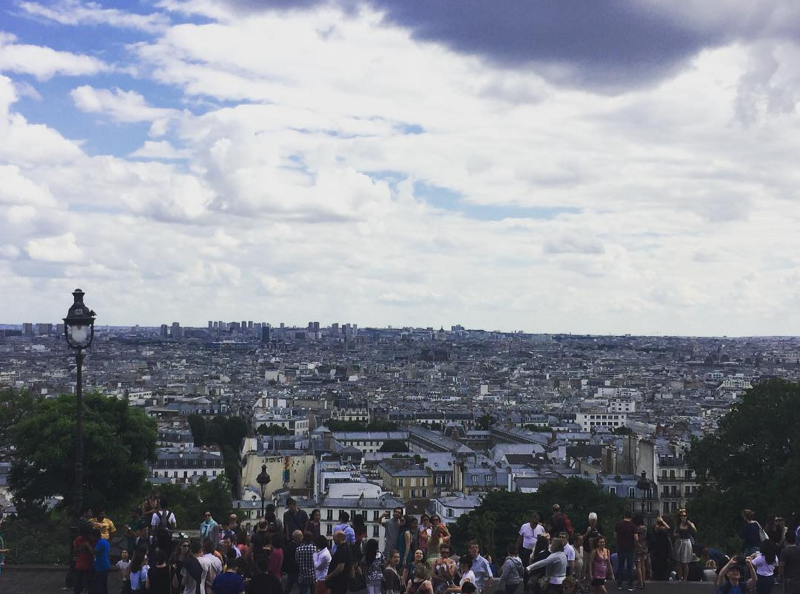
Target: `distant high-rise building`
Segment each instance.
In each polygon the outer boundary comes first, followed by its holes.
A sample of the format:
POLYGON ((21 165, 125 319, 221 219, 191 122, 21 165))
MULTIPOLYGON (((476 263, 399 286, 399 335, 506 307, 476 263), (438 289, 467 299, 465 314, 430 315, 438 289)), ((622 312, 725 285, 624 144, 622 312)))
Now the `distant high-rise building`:
POLYGON ((320 331, 320 322, 313 322, 313 330, 316 334, 317 333, 320 331))
POLYGON ((247 329, 247 321, 245 320, 244 319, 241 323, 241 324, 240 328, 243 330, 247 329))
POLYGON ((339 324, 337 323, 332 323, 331 326, 331 330, 332 334, 337 335, 339 334, 339 324))
POLYGON ((249 330, 253 330, 254 324, 254 323, 251 319, 249 322, 248 320, 247 326, 249 330))
POLYGON ((56 333, 59 337, 63 335, 64 333, 65 327, 63 323, 60 323, 56 325, 56 333))
POLYGON ((266 344, 270 343, 271 337, 271 330, 268 324, 262 325, 261 330, 261 343, 266 344))
POLYGON ((160 336, 164 338, 170 337, 169 336, 169 328, 167 324, 162 324, 160 330, 160 336))
POLYGON ((218 327, 219 331, 227 331, 228 328, 226 323, 223 321, 219 321, 218 323, 218 327))
POLYGON ((214 322, 210 320, 208 322, 208 329, 209 331, 213 330, 214 322))
POLYGON ((33 323, 23 323, 23 330, 22 332, 23 336, 31 337, 34 336, 34 327, 33 323))
POLYGON ((176 339, 180 339, 182 336, 182 330, 178 322, 173 322, 171 328, 170 334, 171 338, 176 339))
POLYGON ((48 336, 52 334, 53 328, 53 323, 38 323, 37 326, 36 333, 41 336, 48 336))

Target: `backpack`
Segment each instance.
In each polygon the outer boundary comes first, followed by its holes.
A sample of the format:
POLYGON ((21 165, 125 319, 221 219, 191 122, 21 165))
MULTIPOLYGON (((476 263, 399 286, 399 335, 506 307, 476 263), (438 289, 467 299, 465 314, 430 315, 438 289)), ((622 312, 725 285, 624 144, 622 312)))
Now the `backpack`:
POLYGON ((170 514, 169 510, 164 510, 164 512, 157 512, 160 521, 159 522, 156 533, 156 541, 160 549, 164 550, 168 550, 171 548, 172 538, 172 532, 168 522, 170 514))
POLYGON ((574 530, 571 521, 567 515, 566 514, 562 514, 565 529, 567 533, 571 536, 573 535, 574 530))

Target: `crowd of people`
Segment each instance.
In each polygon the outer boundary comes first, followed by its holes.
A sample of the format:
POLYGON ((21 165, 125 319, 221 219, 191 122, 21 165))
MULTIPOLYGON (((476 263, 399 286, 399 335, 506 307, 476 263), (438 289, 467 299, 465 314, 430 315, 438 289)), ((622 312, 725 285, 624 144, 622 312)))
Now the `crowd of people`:
MULTIPOLYGON (((177 520, 164 501, 154 497, 147 500, 125 528, 128 543, 116 565, 122 575, 123 593, 182 594, 293 594, 342 594, 365 591, 370 594, 481 594, 493 587, 506 594, 607 594, 607 584, 615 584, 617 590, 643 589, 649 580, 712 581, 720 594, 770 594, 777 579, 784 580, 786 594, 800 594, 800 549, 797 545, 800 528, 787 526, 783 518, 770 518, 763 529, 749 509, 743 511, 742 555, 729 555, 697 543, 697 528, 682 509, 674 519, 659 516, 651 526, 628 511, 605 533, 596 513, 590 513, 586 530, 574 531, 570 518, 555 504, 545 522, 537 513, 520 527, 516 542, 509 544, 503 562, 497 565, 489 555, 482 555, 479 542, 452 543, 450 531, 438 515, 410 516, 398 507, 379 518, 384 530, 383 542, 367 537, 365 518, 342 511, 332 531, 332 544, 321 531, 320 510, 302 511, 293 499, 287 499, 287 510, 280 519, 271 504, 253 528, 244 528, 235 513, 220 523, 207 511, 199 526, 200 539, 173 539, 177 520), (453 544, 465 546, 462 556, 454 557, 453 544), (613 534, 614 552, 607 547, 613 534)), ((90 594, 106 594, 111 563, 108 540, 117 529, 102 511, 86 511, 79 536, 74 540, 75 564, 74 594, 88 587, 90 594)))

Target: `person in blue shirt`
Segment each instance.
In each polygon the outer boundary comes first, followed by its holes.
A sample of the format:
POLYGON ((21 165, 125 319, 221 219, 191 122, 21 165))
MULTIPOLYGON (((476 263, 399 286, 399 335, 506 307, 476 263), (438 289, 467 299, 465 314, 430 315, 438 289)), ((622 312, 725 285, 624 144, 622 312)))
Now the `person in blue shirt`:
POLYGON ((111 566, 110 553, 110 545, 108 540, 101 538, 101 532, 97 529, 92 530, 92 539, 94 543, 94 549, 95 553, 94 560, 94 577, 92 583, 91 594, 108 594, 108 574, 111 566))
POLYGON ((230 559, 225 571, 217 576, 212 583, 211 590, 214 594, 244 594, 246 586, 243 578, 237 574, 239 567, 240 559, 230 559))
POLYGON ((338 531, 344 532, 345 536, 345 541, 347 544, 354 545, 356 541, 354 529, 349 525, 350 515, 345 511, 341 511, 339 515, 339 522, 341 522, 332 528, 334 533, 338 531))
POLYGON ((489 563, 479 552, 479 543, 474 540, 469 543, 469 556, 473 559, 471 569, 475 575, 475 585, 479 594, 491 586, 493 578, 493 573, 489 563))

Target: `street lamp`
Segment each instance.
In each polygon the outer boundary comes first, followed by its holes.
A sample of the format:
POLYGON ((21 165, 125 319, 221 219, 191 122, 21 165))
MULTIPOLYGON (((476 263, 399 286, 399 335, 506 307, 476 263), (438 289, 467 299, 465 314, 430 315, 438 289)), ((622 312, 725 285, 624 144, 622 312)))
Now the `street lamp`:
POLYGON ((637 481, 637 487, 641 494, 641 506, 642 516, 647 525, 647 516, 645 508, 645 499, 649 490, 651 489, 651 485, 650 481, 646 478, 646 471, 642 471, 641 475, 637 481))
POLYGON ((261 495, 261 518, 265 517, 264 516, 265 510, 265 502, 267 487, 271 480, 270 476, 266 470, 266 464, 263 464, 261 473, 257 477, 256 479, 260 487, 261 495))
POLYGON ((77 414, 76 429, 77 435, 75 453, 74 479, 75 483, 74 506, 73 514, 76 519, 81 515, 83 501, 83 430, 82 426, 83 418, 82 389, 82 367, 85 356, 85 349, 89 348, 93 340, 95 312, 87 308, 83 302, 84 291, 77 289, 73 292, 74 302, 63 321, 65 337, 69 346, 76 351, 76 363, 77 371, 76 392, 77 414))

